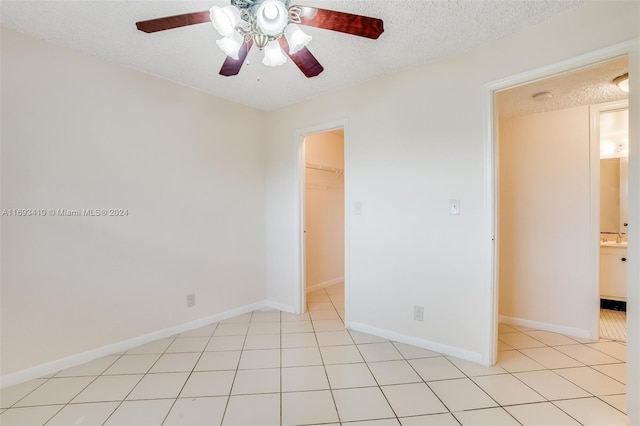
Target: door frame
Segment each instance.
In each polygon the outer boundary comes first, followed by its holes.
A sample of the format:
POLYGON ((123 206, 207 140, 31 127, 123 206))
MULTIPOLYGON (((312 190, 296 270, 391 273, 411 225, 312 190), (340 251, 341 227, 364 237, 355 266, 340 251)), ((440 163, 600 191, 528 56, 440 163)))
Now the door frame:
POLYGON ((590 119, 590 184, 591 209, 590 216, 593 220, 590 221, 590 235, 595 238, 591 241, 590 251, 591 259, 591 276, 597 278, 598 287, 596 295, 598 302, 598 308, 597 317, 590 318, 593 322, 590 328, 590 338, 594 340, 598 340, 600 336, 600 285, 599 281, 600 273, 600 175, 600 115, 605 112, 628 109, 629 107, 629 99, 624 100, 614 101, 591 105, 589 109, 590 119))
POLYGON ((296 273, 297 281, 294 286, 295 290, 295 314, 303 314, 306 310, 306 260, 305 237, 305 148, 304 141, 306 136, 342 129, 344 133, 343 143, 344 157, 344 254, 345 307, 345 327, 348 327, 350 307, 349 298, 350 278, 349 269, 349 225, 350 185, 348 137, 348 124, 346 119, 321 124, 296 130, 294 137, 294 144, 296 163, 296 168, 294 184, 295 188, 296 222, 295 226, 296 232, 296 262, 297 269, 296 273))
MULTIPOLYGON (((488 324, 490 332, 489 352, 490 358, 486 363, 493 366, 497 361, 497 350, 499 311, 499 191, 498 169, 499 161, 498 117, 495 102, 495 97, 497 92, 523 85, 542 79, 627 55, 631 57, 637 50, 637 40, 631 40, 559 62, 488 83, 483 86, 483 97, 485 172, 484 180, 486 207, 486 224, 487 279, 492 289, 488 302, 491 307, 490 324, 488 324)), ((590 313, 590 334, 599 335, 599 304, 594 304, 590 313)), ((597 296, 599 302, 599 288, 598 263, 596 263, 595 272, 591 274, 592 279, 588 286, 590 293, 597 296)), ((591 198, 590 229, 599 229, 599 204, 597 208, 597 217, 593 216, 595 199, 591 198)), ((590 259, 599 256, 599 245, 594 244, 590 246, 590 259)), ((593 193, 594 178, 592 169, 590 179, 590 185, 593 193)), ((595 242, 600 241, 594 237, 595 242)))

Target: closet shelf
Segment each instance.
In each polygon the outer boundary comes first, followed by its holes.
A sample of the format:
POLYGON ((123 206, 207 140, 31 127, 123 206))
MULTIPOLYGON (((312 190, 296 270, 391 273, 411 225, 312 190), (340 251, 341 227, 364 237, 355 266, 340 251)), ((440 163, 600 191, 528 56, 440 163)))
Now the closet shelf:
POLYGON ((344 169, 336 168, 320 164, 312 163, 306 163, 306 168, 324 171, 335 173, 339 175, 341 175, 344 173, 344 169))

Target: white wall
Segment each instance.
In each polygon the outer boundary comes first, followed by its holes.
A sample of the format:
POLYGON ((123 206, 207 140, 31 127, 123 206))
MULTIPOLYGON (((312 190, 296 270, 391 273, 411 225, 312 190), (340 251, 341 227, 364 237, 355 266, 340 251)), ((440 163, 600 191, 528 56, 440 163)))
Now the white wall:
POLYGON ((132 70, 9 31, 2 30, 2 208, 80 209, 85 208, 127 208, 127 217, 2 217, 2 376, 17 371, 264 300, 265 296, 265 214, 263 113, 132 70), (186 293, 196 293, 196 307, 186 309, 186 293))
POLYGON ((411 337, 414 342, 433 346, 452 354, 487 363, 491 358, 494 321, 490 307, 493 302, 490 254, 487 249, 491 236, 488 197, 491 188, 484 184, 487 172, 484 126, 488 111, 483 111, 482 85, 638 37, 638 2, 593 2, 558 16, 546 22, 477 50, 391 75, 270 113, 268 118, 269 140, 267 155, 267 276, 269 298, 287 304, 294 304, 295 288, 300 285, 299 264, 297 188, 293 184, 297 170, 296 131, 341 120, 347 121, 349 210, 357 200, 363 203, 362 217, 350 216, 346 272, 349 324, 411 337), (448 199, 461 199, 461 216, 448 216, 448 199), (424 305, 424 323, 411 320, 413 304, 424 305))
MULTIPOLYGON (((305 171, 305 224, 306 288, 315 287, 338 283, 344 280, 344 174, 307 167, 305 171)), ((309 165, 344 170, 344 133, 341 129, 336 131, 319 133, 305 137, 305 162, 309 165)))
POLYGON ((599 304, 590 285, 596 278, 590 276, 590 246, 595 238, 591 233, 589 217, 590 205, 590 174, 589 105, 558 111, 525 115, 499 120, 499 220, 499 313, 510 321, 526 321, 537 323, 539 328, 552 326, 552 330, 581 337, 589 337, 593 308, 599 304))

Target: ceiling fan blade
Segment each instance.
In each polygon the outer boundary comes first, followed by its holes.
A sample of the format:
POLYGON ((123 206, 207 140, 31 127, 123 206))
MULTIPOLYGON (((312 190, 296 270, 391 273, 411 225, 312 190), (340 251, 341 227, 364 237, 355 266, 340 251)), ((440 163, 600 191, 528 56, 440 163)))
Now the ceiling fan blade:
POLYGON ((289 54, 289 46, 285 37, 281 37, 279 40, 280 45, 283 50, 306 76, 308 78, 314 77, 320 74, 324 69, 311 52, 305 47, 304 47, 294 54, 289 54))
POLYGON ((241 69, 244 62, 253 44, 252 40, 247 41, 249 42, 244 42, 239 51, 237 60, 227 56, 220 70, 219 74, 225 76, 233 76, 238 74, 241 69))
POLYGON ((383 22, 381 19, 358 15, 343 12, 304 6, 294 6, 301 10, 300 18, 301 24, 350 34, 373 39, 377 39, 384 31, 383 22))
POLYGON ((136 25, 137 29, 146 33, 151 33, 185 26, 203 23, 210 22, 210 11, 206 11, 189 13, 144 21, 137 22, 136 25))

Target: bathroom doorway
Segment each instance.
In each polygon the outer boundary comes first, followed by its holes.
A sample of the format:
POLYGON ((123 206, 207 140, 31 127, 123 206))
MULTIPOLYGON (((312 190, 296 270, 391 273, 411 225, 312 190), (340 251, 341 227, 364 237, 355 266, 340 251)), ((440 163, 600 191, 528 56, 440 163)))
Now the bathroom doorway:
POLYGON ((599 248, 600 314, 599 331, 600 338, 621 341, 626 341, 627 264, 628 195, 628 153, 629 125, 628 100, 597 104, 591 107, 591 135, 593 142, 599 150, 599 158, 593 166, 599 170, 599 199, 600 209, 599 248))
MULTIPOLYGON (((616 78, 628 72, 628 56, 622 55, 602 62, 586 62, 570 70, 547 71, 546 76, 541 72, 518 86, 505 87, 495 93, 496 123, 496 158, 497 238, 498 320, 503 323, 543 330, 583 339, 597 340, 599 335, 599 217, 599 203, 594 202, 599 196, 599 149, 593 150, 590 134, 590 107, 601 103, 627 99, 628 95, 613 83, 616 78), (604 88, 605 98, 585 98, 575 103, 578 94, 595 94, 594 87, 604 88)), ((504 347, 498 328, 498 347, 504 347)))

